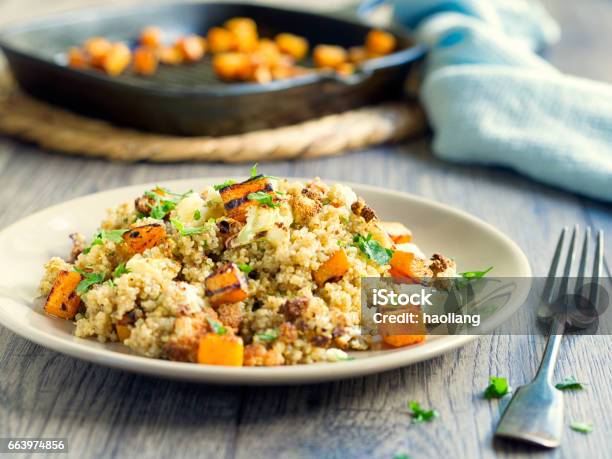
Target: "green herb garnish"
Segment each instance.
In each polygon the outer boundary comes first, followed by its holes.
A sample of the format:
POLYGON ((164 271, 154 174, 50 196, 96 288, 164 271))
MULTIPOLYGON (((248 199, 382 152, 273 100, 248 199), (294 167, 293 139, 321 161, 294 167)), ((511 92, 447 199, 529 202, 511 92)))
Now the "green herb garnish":
POLYGON ((154 191, 147 191, 143 194, 154 201, 152 205, 149 201, 148 205, 151 209, 150 214, 151 217, 160 220, 164 218, 169 212, 175 208, 178 203, 188 195, 192 193, 192 189, 183 194, 175 193, 163 188, 156 188, 164 193, 162 196, 154 191))
POLYGON ((236 181, 231 179, 229 179, 224 182, 220 184, 212 186, 217 191, 219 191, 223 189, 236 183, 236 181))
POLYGON ((247 264, 242 263, 238 263, 237 265, 241 271, 248 275, 254 268, 247 264))
POLYGON ((267 341, 272 341, 276 340, 279 336, 279 332, 276 328, 270 332, 257 333, 256 335, 260 340, 267 341))
POLYGON ((227 331, 225 327, 221 324, 209 318, 207 318, 207 320, 209 324, 215 333, 219 335, 223 335, 227 333, 227 331))
POLYGON ((79 273, 83 278, 77 286, 76 291, 77 295, 82 295, 88 291, 93 285, 98 284, 103 282, 105 278, 105 273, 89 273, 79 269, 75 267, 75 271, 79 273))
POLYGON ((559 383, 556 384, 555 387, 560 390, 580 390, 584 389, 583 384, 583 383, 578 382, 575 378, 571 377, 568 377, 563 380, 559 383))
POLYGON ((130 272, 128 268, 126 268, 126 266, 125 262, 123 262, 118 265, 113 272, 113 278, 117 278, 124 274, 126 274, 130 272))
POLYGON ((188 236, 204 232, 206 228, 204 226, 194 227, 185 227, 183 223, 175 218, 171 218, 170 221, 172 224, 182 236, 188 236))
POLYGON ((463 277, 465 279, 476 279, 481 278, 483 277, 493 269, 493 266, 490 266, 490 267, 483 271, 471 271, 459 273, 459 275, 463 277))
POLYGON ((376 241, 372 239, 372 235, 365 236, 358 234, 353 238, 353 245, 356 247, 370 259, 381 265, 385 265, 389 263, 393 255, 393 250, 385 248, 376 241))
POLYGON ((200 220, 201 218, 201 213, 199 209, 195 211, 194 212, 193 216, 194 220, 200 220))
POLYGON ((266 206, 273 208, 280 207, 280 203, 274 201, 274 196, 262 191, 258 191, 253 193, 249 193, 247 197, 249 200, 258 201, 259 205, 266 206))
POLYGON ((484 391, 484 396, 486 399, 499 398, 503 397, 505 395, 510 391, 510 387, 506 378, 493 376, 489 378, 490 384, 484 391))
POLYGON ((408 406, 411 411, 412 423, 417 424, 426 422, 430 422, 439 416, 439 414, 435 409, 426 410, 422 409, 419 403, 415 401, 409 401, 408 406))
POLYGON ((570 428, 575 431, 585 434, 587 434, 593 431, 593 427, 591 423, 581 422, 573 422, 570 424, 570 428))
POLYGON ((84 254, 88 254, 93 246, 98 245, 102 245, 104 240, 109 240, 115 243, 119 243, 123 242, 123 234, 129 231, 129 229, 118 229, 116 230, 102 230, 95 235, 89 247, 85 248, 83 251, 84 254))
POLYGON ((258 163, 256 163, 251 167, 250 171, 251 177, 256 177, 258 175, 257 172, 258 163))

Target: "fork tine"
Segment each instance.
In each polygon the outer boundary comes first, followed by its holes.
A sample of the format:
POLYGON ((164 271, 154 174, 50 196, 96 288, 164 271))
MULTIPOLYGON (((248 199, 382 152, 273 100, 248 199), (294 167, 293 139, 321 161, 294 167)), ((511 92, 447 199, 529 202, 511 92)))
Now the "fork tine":
POLYGON ((551 264, 548 274, 543 293, 543 297, 549 302, 551 301, 555 279, 555 275, 557 271, 560 258, 565 238, 568 228, 564 227, 560 235, 551 264))
POLYGON ((580 262, 578 272, 578 280, 581 281, 583 280, 586 272, 586 267, 591 236, 591 228, 587 226, 585 233, 580 262))
POLYGON ((599 230, 597 233, 597 239, 595 252, 593 266, 593 270, 591 282, 591 290, 589 296, 589 300, 592 305, 596 308, 598 307, 598 289, 599 279, 601 276, 603 268, 604 235, 603 230, 599 230))
MULTIPOLYGON (((569 276, 571 275, 571 270, 572 266, 575 256, 575 245, 578 229, 578 225, 576 225, 573 230, 567 254, 566 259, 565 266, 563 272, 563 276, 559 287, 558 296, 564 295, 568 293, 569 276)), ((554 299, 551 291, 551 295, 549 297, 549 302, 552 303, 554 299)))

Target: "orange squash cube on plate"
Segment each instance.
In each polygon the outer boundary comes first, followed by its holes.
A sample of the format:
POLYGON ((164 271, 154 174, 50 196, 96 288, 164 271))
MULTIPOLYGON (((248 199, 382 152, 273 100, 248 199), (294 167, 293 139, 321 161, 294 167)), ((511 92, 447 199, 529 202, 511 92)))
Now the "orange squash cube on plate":
POLYGON ((389 236, 395 244, 401 244, 408 243, 412 241, 412 233, 406 226, 401 223, 397 222, 389 222, 381 221, 379 223, 382 228, 389 236))
POLYGON ((159 224, 150 224, 134 228, 133 228, 124 234, 123 238, 131 253, 135 254, 144 252, 146 250, 156 246, 163 242, 166 238, 166 231, 163 225, 159 224))
POLYGON ((81 299, 76 292, 77 287, 83 277, 79 273, 72 271, 60 271, 47 298, 44 308, 46 313, 64 319, 73 319, 77 313, 81 303, 81 299))
POLYGON ((234 366, 242 366, 244 359, 244 347, 242 339, 236 336, 225 334, 220 335, 213 333, 208 333, 201 338, 199 344, 197 358, 198 363, 211 365, 234 366))
POLYGON ((247 52, 253 51, 257 48, 258 42, 258 35, 256 23, 250 18, 237 17, 229 20, 224 24, 225 28, 233 34, 235 47, 238 51, 247 52))
POLYGON ((103 37, 90 37, 83 45, 83 50, 89 57, 90 61, 93 66, 102 68, 105 59, 107 55, 110 51, 113 45, 109 40, 103 37))
POLYGON ((313 277, 317 285, 321 286, 328 282, 336 281, 341 279, 345 273, 349 270, 350 266, 346 253, 342 248, 336 252, 316 270, 313 277))
POLYGON ((208 297, 212 306, 216 307, 222 304, 229 304, 241 301, 248 297, 248 292, 247 281, 244 275, 235 263, 226 263, 205 279, 205 293, 208 297))
POLYGON ((248 208, 254 205, 258 205, 258 202, 249 199, 248 196, 252 193, 261 192, 272 193, 273 189, 269 178, 260 175, 251 178, 243 182, 231 185, 221 189, 219 192, 223 201, 226 212, 228 217, 241 222, 246 222, 248 208))

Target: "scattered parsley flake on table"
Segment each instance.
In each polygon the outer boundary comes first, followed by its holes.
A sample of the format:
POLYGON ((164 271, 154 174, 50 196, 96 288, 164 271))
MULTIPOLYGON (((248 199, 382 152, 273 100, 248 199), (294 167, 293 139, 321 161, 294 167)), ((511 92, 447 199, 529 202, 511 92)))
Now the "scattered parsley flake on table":
POLYGON ((502 397, 510 392, 510 387, 506 378, 500 377, 491 376, 489 380, 491 384, 485 389, 484 396, 487 399, 498 398, 502 397))
POLYGON ((421 407, 419 402, 415 401, 409 401, 408 406, 411 411, 410 415, 411 415, 413 424, 418 424, 426 422, 430 422, 436 418, 439 417, 439 413, 435 409, 426 410, 421 407))
POLYGON ((560 390, 580 390, 584 389, 583 384, 572 377, 569 377, 564 379, 560 382, 555 385, 556 388, 560 390))
POLYGON ((575 431, 585 434, 587 434, 593 431, 593 427, 591 423, 581 422, 573 422, 570 424, 570 428, 575 431))

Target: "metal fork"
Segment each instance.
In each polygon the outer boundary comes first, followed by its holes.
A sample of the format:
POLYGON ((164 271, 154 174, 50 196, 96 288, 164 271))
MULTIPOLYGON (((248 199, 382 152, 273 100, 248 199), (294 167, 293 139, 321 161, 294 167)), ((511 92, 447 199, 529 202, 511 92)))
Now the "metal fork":
MULTIPOLYGON (((563 394, 553 386, 552 379, 561 341, 567 324, 581 328, 581 322, 572 320, 567 315, 557 313, 552 315, 549 335, 543 357, 537 373, 532 382, 517 389, 505 410, 495 432, 496 437, 512 439, 552 448, 560 445, 563 427, 563 394)), ((572 234, 563 272, 557 295, 555 295, 555 278, 568 228, 562 230, 543 291, 543 301, 550 307, 570 293, 569 278, 572 272, 578 228, 576 225, 572 234)), ((592 280, 595 285, 601 275, 603 264, 603 250, 604 240, 602 231, 598 231, 593 266, 592 280)), ((590 228, 586 229, 578 273, 577 288, 579 288, 586 272, 587 259, 591 237, 590 228)), ((592 304, 596 303, 596 298, 590 298, 592 304)))

